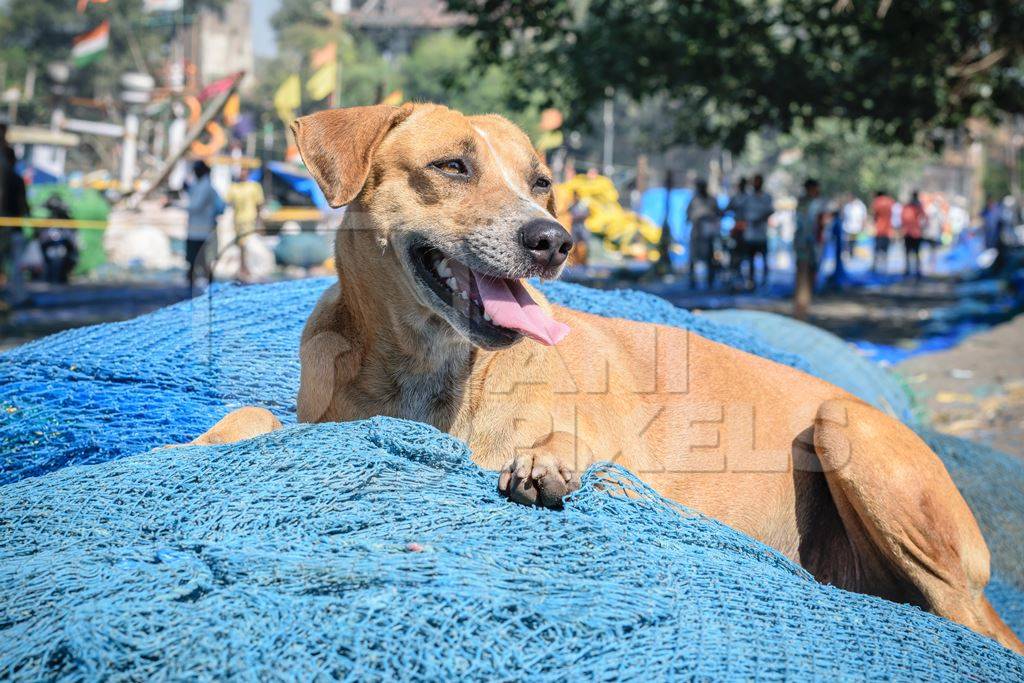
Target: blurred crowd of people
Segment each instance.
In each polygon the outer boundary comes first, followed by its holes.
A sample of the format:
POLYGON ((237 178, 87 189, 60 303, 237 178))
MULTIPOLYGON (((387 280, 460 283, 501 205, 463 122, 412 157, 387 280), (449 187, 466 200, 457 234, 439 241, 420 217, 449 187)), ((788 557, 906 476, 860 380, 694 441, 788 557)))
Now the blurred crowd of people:
POLYGON ((758 173, 750 182, 745 178, 740 179, 737 190, 723 210, 720 206, 718 200, 709 193, 707 181, 700 179, 696 180, 694 194, 687 208, 687 220, 690 226, 689 255, 689 278, 691 287, 697 287, 697 264, 704 264, 708 288, 714 286, 717 273, 723 268, 729 268, 733 280, 738 279, 748 287, 767 283, 770 271, 769 248, 769 220, 775 211, 773 197, 764 190, 764 178, 758 173), (732 214, 733 224, 723 245, 722 241, 721 220, 725 214, 732 214), (720 255, 724 252, 728 263, 719 263, 720 255), (760 278, 757 277, 757 263, 760 262, 760 278))
MULTIPOLYGON (((698 178, 685 216, 689 225, 688 272, 690 285, 712 287, 723 280, 734 288, 750 289, 768 284, 773 252, 790 247, 799 289, 813 288, 822 264, 828 259, 834 266, 828 280, 841 281, 858 244, 870 250, 870 272, 880 274, 893 274, 890 255, 894 244, 902 244, 902 275, 919 281, 923 277, 922 256, 934 266, 937 250, 970 226, 970 217, 962 201, 949 202, 941 195, 911 191, 902 202, 887 190, 879 189, 868 204, 851 193, 832 198, 824 196, 817 179, 806 179, 794 210, 779 208, 764 187, 764 176, 757 174, 750 179, 740 178, 732 195, 726 201, 709 193, 707 181, 698 178), (705 273, 703 284, 698 281, 700 270, 705 273)), ((1022 223, 1021 211, 1011 196, 999 202, 991 198, 981 216, 986 248, 994 249, 1001 255, 1014 240, 1014 227, 1022 223)))
POLYGON ((574 175, 560 187, 567 200, 557 213, 576 243, 569 263, 573 266, 630 261, 651 263, 650 276, 671 277, 682 269, 691 289, 705 288, 728 292, 755 290, 773 284, 795 284, 798 316, 805 310, 815 287, 838 288, 851 282, 850 271, 856 271, 858 281, 904 277, 914 282, 962 267, 969 258, 982 267, 1006 261, 1007 247, 1019 243, 1018 231, 1024 236, 1024 219, 1014 198, 990 199, 981 213, 972 219, 966 198, 913 190, 901 195, 881 187, 868 198, 849 191, 829 196, 814 177, 803 182, 797 197, 783 195, 777 201, 767 189, 762 173, 736 179, 733 192, 712 192, 706 179, 696 178, 690 187, 674 187, 671 170, 666 173, 664 186, 637 191, 635 184, 627 185, 628 207, 618 205, 619 196, 611 179, 590 168, 585 175, 574 175), (948 257, 941 255, 958 243, 964 247, 948 257))

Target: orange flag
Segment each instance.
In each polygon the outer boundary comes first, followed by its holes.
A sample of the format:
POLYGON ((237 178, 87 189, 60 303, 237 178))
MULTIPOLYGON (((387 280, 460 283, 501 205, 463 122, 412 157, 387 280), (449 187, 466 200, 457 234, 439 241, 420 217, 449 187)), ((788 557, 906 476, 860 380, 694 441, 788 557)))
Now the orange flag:
POLYGON ((312 70, 317 70, 324 65, 335 62, 337 58, 337 48, 336 43, 332 42, 321 48, 312 50, 310 54, 310 65, 312 70))

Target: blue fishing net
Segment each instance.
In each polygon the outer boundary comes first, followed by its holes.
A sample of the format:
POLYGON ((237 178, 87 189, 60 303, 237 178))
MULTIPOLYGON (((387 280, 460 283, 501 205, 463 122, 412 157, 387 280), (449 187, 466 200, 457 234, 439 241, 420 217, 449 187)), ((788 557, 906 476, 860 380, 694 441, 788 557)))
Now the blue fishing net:
POLYGON ((620 469, 589 476, 563 513, 532 509, 505 502, 496 493, 494 475, 474 467, 464 444, 421 424, 379 418, 357 423, 297 427, 232 446, 158 450, 91 467, 71 468, 6 486, 0 525, 5 531, 0 567, 0 675, 22 679, 219 678, 306 680, 319 676, 355 679, 502 680, 844 679, 1007 680, 1024 678, 1024 659, 971 632, 919 610, 821 585, 774 551, 712 520, 682 515, 620 469), (614 495, 619 486, 643 497, 614 495))
MULTIPOLYGON (((779 554, 735 531, 661 500, 623 470, 591 471, 563 513, 508 504, 496 494, 496 475, 473 466, 463 443, 421 424, 382 418, 347 424, 288 426, 280 432, 229 447, 150 449, 191 439, 235 406, 263 405, 293 423, 300 330, 327 280, 244 288, 230 287, 129 322, 65 332, 0 355, 0 598, 0 678, 80 680, 114 678, 390 679, 840 678, 1024 680, 1024 659, 959 626, 915 609, 821 585, 779 554)), ((1024 467, 990 449, 923 432, 947 463, 976 513, 992 548, 996 576, 988 594, 1011 626, 1024 627, 1020 548, 1024 467)), ((678 325, 813 372, 810 362, 772 348, 752 333, 691 315, 650 296, 548 285, 550 298, 593 312, 678 325)))

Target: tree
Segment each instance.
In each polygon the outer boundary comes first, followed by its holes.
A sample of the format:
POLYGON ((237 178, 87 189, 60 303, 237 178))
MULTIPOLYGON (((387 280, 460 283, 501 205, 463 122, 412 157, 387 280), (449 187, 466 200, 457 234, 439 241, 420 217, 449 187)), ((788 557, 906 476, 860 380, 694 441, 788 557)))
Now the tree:
POLYGON ((975 0, 772 0, 731 0, 639 3, 631 0, 447 0, 450 10, 468 14, 474 21, 466 30, 478 40, 480 64, 503 64, 515 79, 541 87, 551 103, 569 108, 577 122, 612 89, 638 100, 651 95, 665 95, 675 103, 673 118, 677 142, 720 143, 734 150, 741 149, 749 133, 766 127, 786 131, 827 117, 857 123, 875 140, 909 142, 933 127, 959 127, 970 116, 991 116, 1024 110, 1024 3, 975 0))
MULTIPOLYGON (((328 5, 321 0, 283 0, 271 21, 277 35, 278 55, 262 61, 258 69, 256 102, 271 103, 274 92, 287 76, 298 73, 304 79, 310 75, 308 64, 310 52, 332 42, 338 45, 342 79, 340 106, 372 105, 393 90, 402 90, 406 101, 435 102, 447 105, 467 113, 500 113, 521 125, 530 133, 535 133, 540 97, 536 91, 520 87, 500 65, 488 65, 477 74, 466 69, 477 50, 474 40, 446 31, 429 32, 415 41, 410 54, 388 60, 381 55, 370 40, 360 35, 358 29, 351 29, 329 12, 328 5)), ((307 102, 303 104, 302 113, 323 108, 326 102, 307 102)))
MULTIPOLYGON (((118 91, 120 75, 128 71, 159 72, 169 53, 174 24, 144 11, 143 0, 120 0, 100 4, 89 3, 84 13, 78 14, 74 1, 44 2, 23 0, 0 4, 0 60, 7 65, 7 78, 20 82, 29 66, 34 66, 41 77, 50 62, 68 61, 74 37, 96 27, 105 19, 111 22, 110 43, 107 53, 103 58, 74 73, 70 85, 74 94, 102 98, 114 95, 118 91)), ((184 0, 184 15, 191 16, 203 8, 220 8, 226 0, 184 0)))
POLYGON ((468 114, 499 113, 514 121, 532 135, 537 133, 536 127, 539 115, 538 96, 536 92, 520 88, 507 72, 498 65, 488 65, 479 74, 466 69, 477 49, 474 41, 445 31, 422 37, 415 45, 411 53, 401 60, 400 67, 405 96, 408 100, 441 103, 468 114))
MULTIPOLYGON (((299 74, 304 81, 310 76, 309 57, 311 52, 333 42, 337 45, 341 71, 340 82, 340 98, 336 100, 337 106, 351 106, 373 104, 392 89, 399 87, 400 77, 396 68, 385 60, 368 40, 349 30, 330 12, 329 3, 319 0, 283 0, 270 21, 276 33, 277 53, 273 58, 259 60, 253 104, 265 106, 267 115, 273 115, 271 104, 274 92, 290 74, 299 74)), ((327 103, 305 101, 302 112, 312 111, 323 108, 327 103)))
POLYGON ((883 189, 891 193, 899 193, 906 189, 899 186, 899 182, 918 176, 929 155, 922 147, 879 143, 870 138, 865 125, 846 125, 835 119, 820 119, 809 129, 798 127, 783 135, 751 135, 740 163, 746 172, 757 172, 763 169, 776 169, 788 176, 787 190, 795 195, 806 178, 815 178, 820 182, 824 195, 829 196, 848 191, 866 201, 878 190, 883 189))

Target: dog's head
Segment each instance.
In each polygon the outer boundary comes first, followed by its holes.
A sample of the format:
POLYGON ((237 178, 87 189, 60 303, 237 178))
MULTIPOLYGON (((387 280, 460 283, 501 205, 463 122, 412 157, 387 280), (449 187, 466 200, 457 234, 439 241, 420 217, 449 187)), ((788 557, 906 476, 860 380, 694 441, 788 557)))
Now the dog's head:
POLYGON ((325 111, 299 118, 292 127, 301 156, 333 207, 354 203, 350 210, 367 216, 379 257, 396 261, 400 266, 390 282, 407 290, 423 309, 447 322, 454 332, 481 348, 502 348, 527 336, 546 344, 558 343, 569 330, 535 302, 521 280, 532 277, 553 278, 559 274, 572 245, 571 237, 554 218, 554 199, 551 174, 521 129, 498 115, 468 116, 438 105, 378 106, 325 111))

